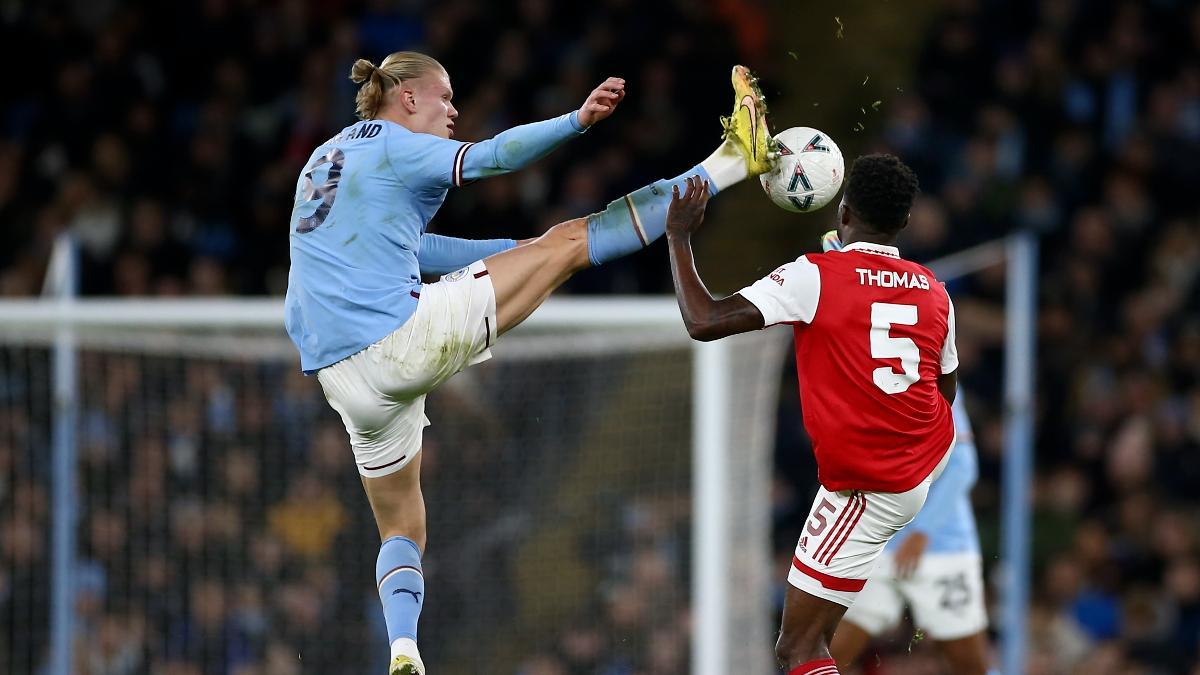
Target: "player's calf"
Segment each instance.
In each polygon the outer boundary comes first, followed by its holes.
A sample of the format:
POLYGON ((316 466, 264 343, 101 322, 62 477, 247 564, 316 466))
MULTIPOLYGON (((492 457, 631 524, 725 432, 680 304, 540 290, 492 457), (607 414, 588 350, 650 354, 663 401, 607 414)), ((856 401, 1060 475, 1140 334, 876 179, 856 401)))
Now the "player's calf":
POLYGON ((788 588, 783 616, 781 633, 775 648, 777 661, 787 675, 827 675, 838 672, 828 648, 833 633, 846 608, 834 602, 814 596, 793 586, 788 588))
POLYGON ((673 186, 684 192, 686 179, 698 175, 707 182, 712 195, 747 178, 769 171, 775 159, 772 140, 767 123, 765 101, 750 71, 741 65, 733 69, 734 107, 730 117, 722 119, 725 129, 724 140, 707 159, 675 178, 657 181, 610 203, 605 210, 588 218, 588 247, 591 264, 597 265, 635 252, 648 245, 664 234, 667 212, 671 199, 673 186))
POLYGON ((416 641, 418 620, 423 605, 425 589, 421 561, 421 551, 415 542, 405 537, 393 537, 383 542, 377 560, 376 578, 378 591, 383 607, 393 661, 391 669, 391 674, 420 675, 423 671, 416 641))
POLYGON ((981 631, 959 639, 940 641, 937 644, 954 673, 966 675, 986 675, 990 673, 987 654, 987 641, 985 632, 981 631))

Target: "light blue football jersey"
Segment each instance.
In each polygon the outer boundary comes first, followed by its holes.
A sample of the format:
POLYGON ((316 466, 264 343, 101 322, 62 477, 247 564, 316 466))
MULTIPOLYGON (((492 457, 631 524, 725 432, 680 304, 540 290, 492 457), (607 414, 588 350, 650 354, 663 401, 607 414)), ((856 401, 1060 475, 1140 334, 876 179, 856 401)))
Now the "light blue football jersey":
POLYGON ((476 178, 516 170, 545 154, 582 130, 575 114, 514 128, 475 145, 411 131, 386 119, 356 122, 314 150, 297 182, 290 226, 291 263, 285 307, 285 329, 300 351, 302 369, 310 373, 354 354, 399 328, 416 310, 422 273, 441 275, 516 245, 511 239, 472 241, 426 234, 426 228, 447 195, 448 188, 476 178))
POLYGON ((942 474, 931 486, 925 503, 915 519, 892 539, 885 550, 893 552, 907 534, 920 530, 929 537, 926 553, 952 553, 975 552, 979 550, 978 534, 970 500, 970 493, 978 477, 978 461, 972 428, 960 392, 951 408, 957 435, 955 448, 942 474))

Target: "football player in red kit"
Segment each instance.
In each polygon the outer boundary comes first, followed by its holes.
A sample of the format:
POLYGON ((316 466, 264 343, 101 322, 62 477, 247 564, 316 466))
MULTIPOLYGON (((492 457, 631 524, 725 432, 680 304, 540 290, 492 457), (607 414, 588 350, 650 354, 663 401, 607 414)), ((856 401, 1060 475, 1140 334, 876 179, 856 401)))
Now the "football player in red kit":
POLYGON ((697 176, 681 196, 676 188, 667 218, 667 235, 677 299, 690 336, 703 342, 783 323, 793 326, 804 423, 813 444, 820 486, 793 558, 777 656, 787 675, 830 675, 839 672, 827 649, 834 629, 863 586, 887 541, 918 514, 932 482, 944 466, 956 438, 950 410, 956 388, 958 360, 955 344, 953 307, 945 290, 928 269, 902 258, 895 245, 919 188, 915 174, 893 155, 869 155, 858 158, 850 170, 837 217, 842 250, 801 256, 736 294, 717 301, 710 295, 695 269, 690 238, 702 222, 709 191, 697 176))

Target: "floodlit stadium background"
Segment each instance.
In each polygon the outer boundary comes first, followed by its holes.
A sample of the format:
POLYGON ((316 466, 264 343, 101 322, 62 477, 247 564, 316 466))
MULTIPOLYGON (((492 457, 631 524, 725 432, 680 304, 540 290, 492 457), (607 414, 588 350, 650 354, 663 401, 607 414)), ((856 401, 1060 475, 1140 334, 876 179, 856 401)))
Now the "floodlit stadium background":
MULTIPOLYGON (((0 6, 0 37, 9 55, 0 125, 0 296, 38 295, 55 235, 69 230, 80 244, 84 295, 281 295, 287 271, 286 225, 295 178, 309 150, 353 119, 350 62, 404 48, 427 49, 449 69, 460 110, 457 136, 469 140, 575 108, 602 76, 626 77, 630 96, 613 118, 530 169, 451 193, 433 227, 459 236, 532 236, 559 220, 593 211, 628 190, 691 166, 712 148, 729 105, 728 68, 741 62, 761 73, 775 128, 804 124, 831 133, 848 157, 876 149, 897 153, 919 172, 924 190, 901 248, 921 262, 1028 227, 1041 234, 1038 388, 1029 673, 1189 673, 1200 666, 1200 198, 1200 10, 1180 2, 991 1, 806 3, 601 1, 578 6, 539 0, 516 2, 131 2, 77 1, 0 6)), ((82 362, 99 405, 80 418, 81 562, 75 576, 79 674, 272 675, 380 672, 385 639, 370 583, 376 536, 339 425, 309 381, 293 373, 112 359, 82 362), (251 453, 244 446, 265 441, 275 452, 251 453)), ((689 607, 680 544, 690 524, 664 469, 657 496, 615 520, 580 521, 575 536, 596 538, 604 584, 578 597, 578 614, 505 651, 506 672, 536 675, 587 673, 675 674, 687 671, 689 607)), ((50 412, 11 404, 47 365, 29 354, 5 350, 0 361, 0 673, 43 673, 49 637, 51 484, 45 428, 50 412)), ((978 438, 982 476, 974 495, 994 595, 999 538, 1004 267, 998 266, 949 285, 957 304, 961 377, 978 438)), ((815 246, 832 211, 797 217, 777 210, 750 184, 712 202, 698 261, 713 289, 728 293, 815 246)), ((447 397, 428 437, 437 454, 425 479, 445 496, 429 509, 485 528, 522 477, 481 439, 504 410, 483 398, 447 397)), ((468 543, 431 528, 430 547, 443 546, 421 630, 432 663, 481 668, 472 647, 519 611, 527 586, 509 588, 513 609, 472 603, 476 577, 459 563, 468 543)), ((779 585, 815 485, 790 365, 782 361, 775 474, 770 490, 779 585)), ((664 293, 671 288, 663 246, 576 277, 568 293, 664 293)), ((874 673, 940 672, 932 649, 904 629, 878 644, 874 673)), ((570 405, 557 411, 564 454, 571 454, 570 405)))

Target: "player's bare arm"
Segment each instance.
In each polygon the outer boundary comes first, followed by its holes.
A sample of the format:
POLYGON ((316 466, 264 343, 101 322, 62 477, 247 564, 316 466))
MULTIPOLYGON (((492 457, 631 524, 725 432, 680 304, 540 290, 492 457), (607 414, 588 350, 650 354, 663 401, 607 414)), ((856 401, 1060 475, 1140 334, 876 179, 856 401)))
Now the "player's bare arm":
POLYGON ((957 370, 940 375, 938 379, 938 389, 947 402, 953 404, 957 391, 957 370))
POLYGON ((905 536, 896 550, 894 557, 896 578, 907 579, 911 577, 917 568, 928 544, 929 538, 926 533, 919 531, 914 531, 905 536))
POLYGON ((711 341, 732 335, 763 329, 765 321, 759 309, 739 294, 717 300, 711 295, 696 270, 690 237, 702 223, 710 192, 708 182, 697 177, 687 179, 687 187, 682 197, 677 186, 673 188, 672 200, 667 213, 666 234, 669 246, 672 275, 677 299, 684 322, 691 338, 701 341, 711 341))

